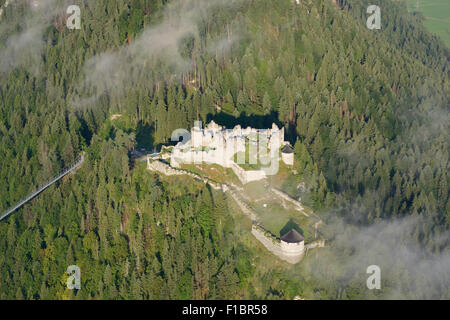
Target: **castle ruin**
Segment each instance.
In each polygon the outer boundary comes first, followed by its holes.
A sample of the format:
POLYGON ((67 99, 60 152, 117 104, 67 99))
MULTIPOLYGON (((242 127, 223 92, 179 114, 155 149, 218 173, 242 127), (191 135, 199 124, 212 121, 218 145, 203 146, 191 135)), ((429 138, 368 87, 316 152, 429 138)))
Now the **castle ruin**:
MULTIPOLYGON (((278 163, 280 159, 280 148, 287 145, 291 151, 292 149, 287 141, 284 141, 284 128, 279 129, 274 122, 271 129, 257 129, 249 127, 243 129, 239 124, 232 129, 227 129, 211 121, 206 128, 201 129, 201 121, 196 121, 194 126, 173 149, 170 161, 172 167, 179 168, 182 163, 188 164, 192 163, 197 164, 205 163, 210 164, 217 164, 226 168, 231 168, 243 184, 263 179, 268 175, 276 174, 278 170, 278 163), (244 170, 239 164, 247 164, 259 167, 254 170, 244 170), (248 164, 246 160, 248 154, 248 164)), ((293 165, 293 151, 289 156, 282 155, 281 159, 288 165, 293 165)))

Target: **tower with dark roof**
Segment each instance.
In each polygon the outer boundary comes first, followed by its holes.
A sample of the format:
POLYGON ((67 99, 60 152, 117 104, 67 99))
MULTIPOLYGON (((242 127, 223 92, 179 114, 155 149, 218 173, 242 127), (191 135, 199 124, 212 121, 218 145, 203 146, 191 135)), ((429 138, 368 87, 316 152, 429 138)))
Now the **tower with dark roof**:
POLYGON ((295 229, 291 229, 281 237, 281 240, 286 242, 289 243, 298 243, 302 241, 304 241, 304 237, 297 231, 295 229))
POLYGON ((304 237, 299 232, 294 229, 290 229, 288 232, 281 236, 280 240, 280 244, 281 250, 284 255, 294 257, 301 257, 303 254, 305 249, 304 242, 304 237))
POLYGON ((293 165, 294 163, 294 151, 292 147, 288 144, 285 144, 281 150, 281 157, 283 162, 288 165, 293 165))

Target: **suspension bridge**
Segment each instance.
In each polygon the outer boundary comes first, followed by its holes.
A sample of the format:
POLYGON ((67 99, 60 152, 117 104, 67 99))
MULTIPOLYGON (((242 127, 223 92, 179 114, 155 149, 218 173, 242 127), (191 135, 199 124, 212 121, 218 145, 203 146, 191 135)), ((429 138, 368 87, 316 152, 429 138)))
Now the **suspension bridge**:
POLYGON ((76 161, 73 165, 69 167, 64 169, 46 183, 33 192, 28 195, 17 202, 14 206, 10 208, 6 211, 0 216, 0 220, 2 220, 21 207, 26 203, 32 199, 47 188, 62 178, 66 175, 73 171, 78 167, 84 162, 84 152, 76 160, 76 161))

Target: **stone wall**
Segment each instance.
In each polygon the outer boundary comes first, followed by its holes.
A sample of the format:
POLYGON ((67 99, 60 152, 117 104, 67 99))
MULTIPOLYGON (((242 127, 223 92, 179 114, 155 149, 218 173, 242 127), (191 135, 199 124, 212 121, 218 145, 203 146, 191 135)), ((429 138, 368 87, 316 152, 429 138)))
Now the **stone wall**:
POLYGON ((168 165, 162 162, 157 160, 153 161, 149 159, 149 156, 147 159, 147 169, 165 174, 166 175, 181 175, 185 173, 175 169, 168 165))
POLYGON ((266 178, 266 173, 262 170, 245 170, 230 159, 233 157, 231 155, 229 160, 221 156, 220 152, 215 152, 218 150, 200 151, 191 151, 185 152, 178 150, 174 150, 172 155, 170 165, 175 168, 179 168, 181 163, 216 164, 220 165, 225 168, 231 168, 241 182, 241 183, 245 184, 253 181, 257 181, 266 178))
POLYGON ((252 228, 252 233, 255 237, 258 240, 270 251, 277 256, 281 258, 282 258, 283 255, 281 251, 280 244, 276 242, 271 238, 265 236, 264 232, 260 229, 253 225, 252 228))
POLYGON ((284 254, 288 256, 292 256, 294 257, 303 255, 305 249, 304 242, 305 241, 302 241, 298 243, 288 243, 284 241, 280 241, 280 243, 281 249, 284 254))
POLYGON ((289 263, 294 264, 300 261, 304 255, 304 250, 296 252, 285 252, 281 246, 281 242, 276 240, 272 237, 266 236, 264 231, 257 227, 258 226, 252 225, 252 233, 258 241, 259 241, 271 252, 276 256, 281 259, 289 263))
POLYGON ((245 170, 238 165, 234 163, 232 163, 230 167, 242 183, 245 184, 254 181, 262 180, 262 179, 266 178, 266 175, 264 171, 260 170, 245 170))
POLYGON ((221 190, 225 192, 229 189, 227 185, 214 182, 208 178, 204 177, 186 170, 171 167, 171 166, 163 162, 157 160, 152 162, 148 157, 147 164, 147 169, 161 173, 165 175, 187 175, 206 184, 206 183, 210 185, 213 189, 217 190, 221 190))
POLYGON ((318 248, 325 247, 325 240, 319 240, 312 242, 306 245, 305 247, 308 249, 318 248))

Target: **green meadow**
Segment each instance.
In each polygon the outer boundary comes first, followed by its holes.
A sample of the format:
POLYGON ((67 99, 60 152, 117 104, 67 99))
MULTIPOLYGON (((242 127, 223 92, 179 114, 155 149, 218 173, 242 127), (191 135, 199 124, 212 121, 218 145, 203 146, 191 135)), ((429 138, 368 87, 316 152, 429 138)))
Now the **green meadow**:
POLYGON ((430 31, 438 35, 444 42, 450 48, 450 0, 405 0, 407 4, 408 10, 411 12, 418 11, 422 12, 425 17, 424 26, 430 31))

